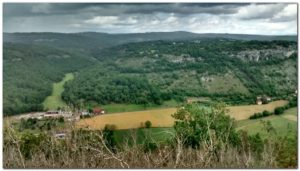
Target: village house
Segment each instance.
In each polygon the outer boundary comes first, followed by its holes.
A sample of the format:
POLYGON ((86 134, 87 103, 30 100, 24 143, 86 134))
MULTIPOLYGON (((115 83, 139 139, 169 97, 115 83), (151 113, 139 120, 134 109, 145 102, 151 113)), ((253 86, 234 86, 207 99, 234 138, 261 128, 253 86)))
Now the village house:
POLYGON ((93 114, 97 115, 101 114, 105 114, 105 111, 102 109, 98 107, 95 107, 93 110, 93 114))
POLYGON ((262 105, 262 97, 261 96, 257 96, 256 101, 257 106, 258 105, 262 105))
POLYGON ((262 105, 262 100, 260 99, 258 100, 256 100, 256 104, 258 105, 262 105))

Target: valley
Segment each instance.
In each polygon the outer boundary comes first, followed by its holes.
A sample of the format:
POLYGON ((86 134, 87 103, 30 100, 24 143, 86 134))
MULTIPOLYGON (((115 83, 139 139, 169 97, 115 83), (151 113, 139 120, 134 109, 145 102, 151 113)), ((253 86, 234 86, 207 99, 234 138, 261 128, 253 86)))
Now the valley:
MULTIPOLYGON (((281 37, 234 35, 197 35, 179 32, 166 34, 154 33, 119 35, 92 33, 59 34, 53 33, 43 34, 37 33, 5 34, 4 49, 4 128, 13 135, 18 134, 23 143, 50 142, 60 149, 60 142, 84 144, 85 148, 102 143, 108 150, 119 150, 135 148, 144 150, 138 154, 147 153, 163 147, 170 148, 178 142, 175 138, 183 136, 182 142, 187 148, 197 149, 200 142, 204 142, 208 139, 225 143, 232 148, 241 147, 241 142, 245 141, 254 144, 251 150, 255 151, 256 147, 263 148, 263 142, 268 140, 285 143, 283 149, 293 148, 297 137, 297 60, 297 42, 293 41, 293 37, 281 37), (219 138, 213 139, 210 134, 219 138), (230 137, 224 139, 225 134, 230 137), (253 115, 258 117, 253 119, 253 115)), ((23 153, 30 156, 26 152, 34 149, 29 149, 23 148, 23 153)), ((294 154, 293 151, 284 150, 287 155, 294 154)), ((6 141, 12 141, 11 137, 6 137, 6 141)), ((43 149, 40 144, 35 144, 43 149)))

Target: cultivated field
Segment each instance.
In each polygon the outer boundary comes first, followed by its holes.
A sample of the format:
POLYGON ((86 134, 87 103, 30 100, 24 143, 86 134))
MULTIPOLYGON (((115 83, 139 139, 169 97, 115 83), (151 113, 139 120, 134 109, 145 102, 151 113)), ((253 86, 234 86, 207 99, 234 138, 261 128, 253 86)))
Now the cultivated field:
POLYGON ((247 130, 249 134, 254 134, 259 133, 263 136, 266 137, 271 135, 270 133, 266 132, 266 131, 262 123, 262 121, 270 121, 275 130, 275 134, 277 135, 284 136, 289 136, 293 137, 297 132, 297 107, 286 110, 282 115, 275 116, 277 115, 275 115, 259 119, 251 120, 242 120, 238 122, 237 123, 238 130, 239 129, 247 130))
MULTIPOLYGON (((103 129, 106 124, 115 125, 117 129, 127 129, 138 128, 142 127, 144 122, 148 120, 152 122, 152 127, 173 127, 174 120, 171 115, 176 112, 177 108, 166 108, 168 109, 147 110, 143 111, 129 112, 125 112, 112 114, 108 114, 85 119, 81 120, 77 123, 77 127, 81 128, 98 129, 103 129)), ((251 115, 257 112, 261 112, 265 110, 273 111, 275 107, 282 106, 289 102, 282 100, 278 100, 280 101, 275 101, 270 103, 266 105, 254 105, 236 106, 228 107, 229 111, 229 115, 237 120, 241 120, 248 119, 250 115, 251 115)))
POLYGON ((77 124, 78 127, 84 127, 92 129, 100 129, 104 128, 106 124, 112 124, 116 126, 116 129, 124 129, 139 128, 148 120, 152 122, 152 126, 155 127, 169 127, 173 125, 174 121, 174 120, 171 116, 171 114, 175 113, 177 109, 175 108, 169 108, 167 109, 147 110, 147 111, 125 112, 121 113, 109 114, 105 115, 97 116, 91 118, 80 120, 77 124))
POLYGON ((235 118, 237 120, 241 120, 248 119, 249 117, 255 113, 262 112, 265 110, 272 112, 273 112, 275 108, 279 106, 283 106, 287 104, 288 102, 289 101, 282 100, 278 100, 265 105, 248 105, 236 106, 228 107, 229 111, 231 117, 235 118))

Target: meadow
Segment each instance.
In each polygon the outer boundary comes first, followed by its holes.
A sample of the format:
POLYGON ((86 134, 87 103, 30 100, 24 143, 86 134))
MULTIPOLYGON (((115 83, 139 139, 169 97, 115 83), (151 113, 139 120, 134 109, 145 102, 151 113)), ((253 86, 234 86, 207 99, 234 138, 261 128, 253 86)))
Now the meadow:
POLYGON ((291 108, 287 110, 281 115, 274 115, 260 119, 248 120, 250 119, 239 121, 237 123, 238 130, 245 130, 250 134, 254 134, 259 133, 264 137, 277 135, 279 136, 283 136, 294 137, 297 132, 297 108, 295 107, 296 108, 291 108), (274 131, 270 132, 269 133, 265 131, 263 122, 266 122, 269 121, 274 129, 274 131))
POLYGON ((176 100, 167 100, 169 101, 165 101, 160 105, 152 104, 148 105, 134 104, 130 104, 114 103, 103 105, 101 105, 101 109, 102 108, 108 113, 112 113, 129 112, 138 111, 154 109, 165 108, 176 107, 180 105, 180 103, 175 101, 176 100))
POLYGON ((74 79, 74 75, 71 73, 67 73, 69 74, 66 74, 62 81, 58 82, 53 84, 53 87, 52 94, 45 99, 43 103, 44 108, 50 110, 55 110, 59 107, 63 107, 66 106, 66 103, 62 100, 61 95, 64 90, 64 85, 66 82, 71 80, 74 79))

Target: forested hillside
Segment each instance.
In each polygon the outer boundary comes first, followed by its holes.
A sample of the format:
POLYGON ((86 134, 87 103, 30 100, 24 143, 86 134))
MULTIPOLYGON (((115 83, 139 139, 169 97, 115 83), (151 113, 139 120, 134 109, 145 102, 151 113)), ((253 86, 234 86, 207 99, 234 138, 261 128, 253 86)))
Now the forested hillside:
POLYGON ((51 92, 52 84, 62 79, 64 74, 76 71, 75 80, 67 84, 63 97, 66 102, 76 104, 83 102, 100 104, 117 103, 152 104, 161 104, 164 100, 174 99, 181 102, 187 97, 211 97, 212 99, 225 101, 231 103, 253 103, 255 95, 267 94, 273 97, 279 97, 295 91, 297 82, 296 78, 297 60, 296 42, 283 40, 295 40, 297 36, 270 36, 227 34, 197 34, 186 32, 154 33, 120 34, 113 34, 86 32, 69 34, 59 33, 4 33, 4 114, 13 114, 41 110, 41 103, 51 92))
POLYGON ((257 95, 265 94, 275 98, 293 93, 297 88, 297 59, 296 42, 288 41, 245 41, 226 39, 205 39, 201 41, 158 41, 137 43, 133 43, 117 46, 99 51, 97 56, 101 63, 91 68, 83 70, 76 76, 74 81, 68 83, 62 97, 67 101, 77 105, 83 101, 87 103, 91 102, 101 104, 114 103, 159 104, 164 100, 174 99, 180 101, 188 97, 208 97, 225 101, 229 103, 254 103, 257 95))
POLYGON ((74 72, 81 68, 90 66, 93 62, 92 58, 78 54, 47 47, 34 45, 4 43, 3 52, 3 81, 3 91, 4 95, 3 100, 4 114, 7 115, 27 112, 43 110, 42 102, 47 96, 51 94, 52 88, 52 84, 62 79, 65 73, 74 72))

